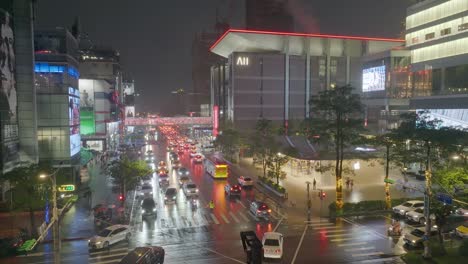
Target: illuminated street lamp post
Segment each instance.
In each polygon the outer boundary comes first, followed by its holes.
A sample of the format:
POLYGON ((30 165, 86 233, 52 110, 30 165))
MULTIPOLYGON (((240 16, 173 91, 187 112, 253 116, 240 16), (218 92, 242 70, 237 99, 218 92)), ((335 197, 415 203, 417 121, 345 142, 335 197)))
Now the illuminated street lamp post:
POLYGON ((50 178, 52 182, 52 190, 53 198, 52 196, 53 204, 53 214, 52 218, 53 230, 53 236, 54 250, 55 254, 59 254, 59 253, 61 249, 60 230, 58 214, 57 201, 57 192, 56 179, 56 175, 59 170, 58 168, 54 173, 50 174, 51 175, 43 174, 39 175, 40 179, 50 178))

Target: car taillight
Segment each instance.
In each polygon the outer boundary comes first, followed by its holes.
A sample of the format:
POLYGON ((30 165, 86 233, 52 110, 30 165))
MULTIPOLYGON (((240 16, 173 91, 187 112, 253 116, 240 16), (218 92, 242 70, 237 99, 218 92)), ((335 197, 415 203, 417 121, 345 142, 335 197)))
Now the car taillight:
POLYGON ((262 211, 258 210, 257 209, 257 213, 260 213, 262 211))
POLYGON ((234 188, 230 188, 231 192, 233 189, 234 188))
POLYGON ((282 251, 280 249, 276 249, 275 252, 276 253, 280 253, 282 251))
POLYGON ((271 209, 266 210, 270 213, 271 213, 271 209))

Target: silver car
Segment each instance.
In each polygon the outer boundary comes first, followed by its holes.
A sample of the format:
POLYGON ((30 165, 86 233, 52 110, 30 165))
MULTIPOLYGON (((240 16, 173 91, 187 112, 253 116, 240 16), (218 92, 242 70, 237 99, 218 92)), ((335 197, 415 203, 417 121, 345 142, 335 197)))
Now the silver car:
POLYGON ((185 184, 183 189, 184 191, 184 193, 187 197, 192 196, 198 196, 198 193, 199 191, 195 183, 190 182, 185 184))

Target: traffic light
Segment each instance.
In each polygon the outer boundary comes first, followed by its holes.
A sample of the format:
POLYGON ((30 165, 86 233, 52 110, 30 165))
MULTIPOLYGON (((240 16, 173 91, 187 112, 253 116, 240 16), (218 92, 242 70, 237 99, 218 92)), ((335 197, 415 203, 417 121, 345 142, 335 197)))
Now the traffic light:
POLYGON ((122 195, 123 194, 119 195, 119 201, 123 201, 124 200, 124 196, 122 195))
POLYGON ((322 190, 320 192, 320 199, 322 200, 326 197, 326 193, 322 190))

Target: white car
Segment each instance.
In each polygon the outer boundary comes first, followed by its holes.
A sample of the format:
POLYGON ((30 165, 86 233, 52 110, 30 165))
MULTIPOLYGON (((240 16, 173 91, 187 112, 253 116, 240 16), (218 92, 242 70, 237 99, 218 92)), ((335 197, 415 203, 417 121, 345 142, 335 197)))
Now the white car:
MULTIPOLYGON (((403 238, 403 241, 408 245, 412 247, 421 247, 423 244, 425 233, 425 227, 421 227, 413 230, 409 233, 406 233, 403 238)), ((437 235, 437 228, 432 227, 431 230, 430 235, 431 237, 437 235)))
POLYGON ((407 212, 409 212, 414 210, 417 208, 425 206, 423 201, 415 200, 411 200, 413 201, 408 201, 400 205, 393 207, 393 212, 398 215, 403 216, 405 216, 407 212))
POLYGON ((141 195, 143 196, 148 195, 152 195, 153 193, 153 187, 149 184, 145 184, 141 187, 140 194, 141 195))
POLYGON ((265 232, 262 241, 264 258, 268 258, 281 259, 283 254, 283 236, 281 233, 273 232, 265 232))
POLYGON ((455 210, 455 214, 457 215, 464 216, 468 217, 468 209, 460 208, 459 208, 455 210))
POLYGON ((124 240, 129 241, 131 237, 130 227, 127 225, 112 225, 100 231, 99 233, 88 240, 88 247, 91 249, 107 248, 111 245, 124 240))
MULTIPOLYGON (((425 224, 426 220, 425 219, 424 212, 424 208, 422 207, 418 208, 414 209, 416 210, 411 211, 406 214, 406 217, 409 221, 416 222, 421 224, 425 224)), ((430 215, 431 220, 435 220, 435 215, 433 214, 430 215)))
POLYGON ((192 196, 197 196, 199 191, 195 183, 189 182, 185 184, 184 185, 184 189, 183 187, 184 193, 187 197, 192 196))
POLYGON ((253 181, 252 179, 248 177, 240 176, 238 179, 238 183, 243 187, 252 187, 253 185, 253 181))

